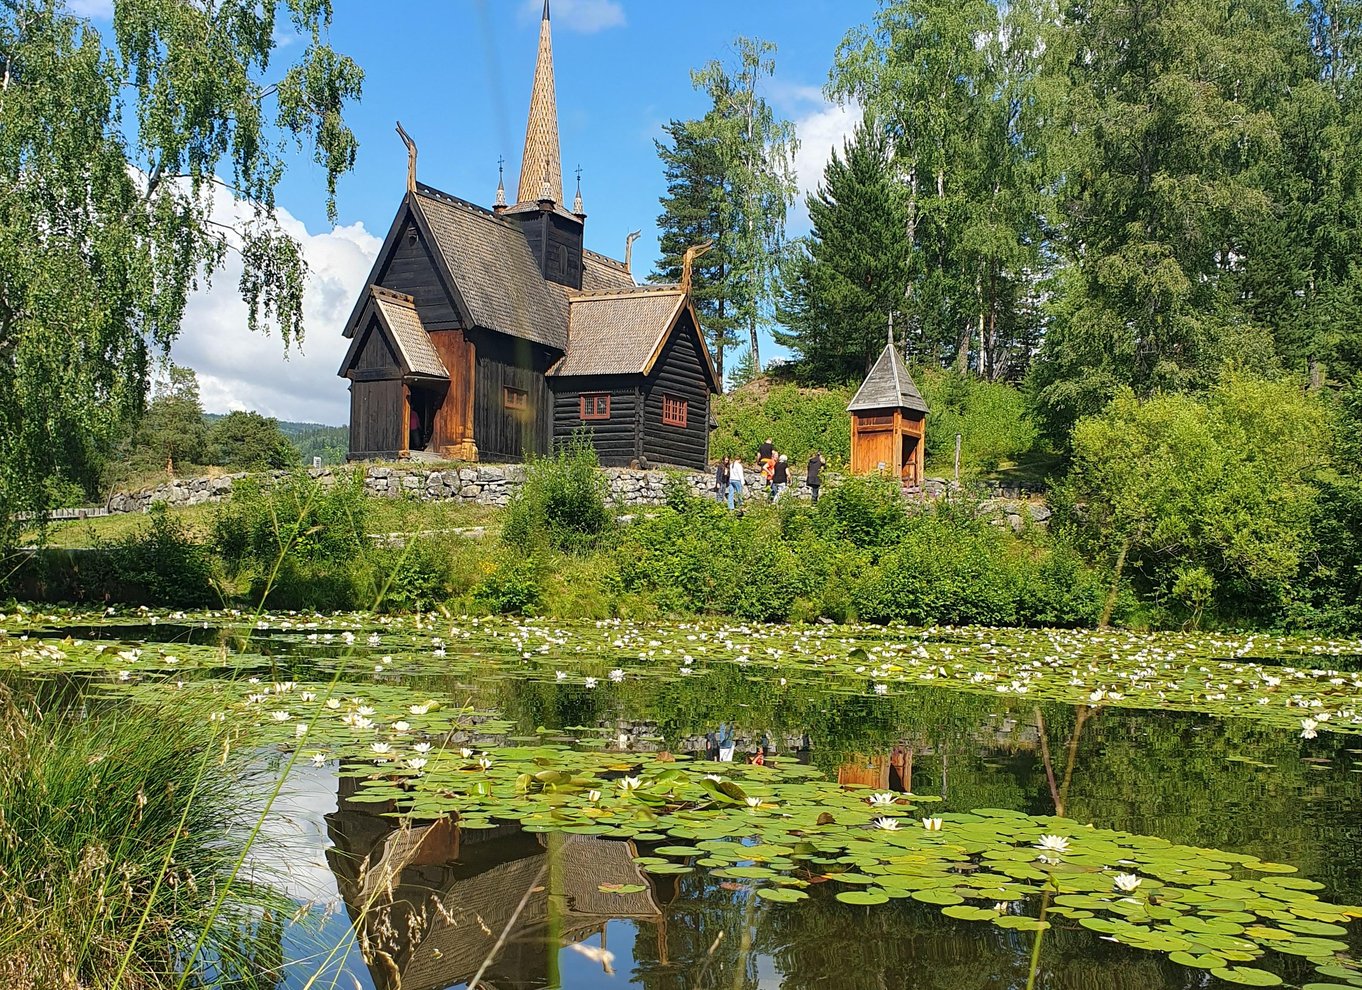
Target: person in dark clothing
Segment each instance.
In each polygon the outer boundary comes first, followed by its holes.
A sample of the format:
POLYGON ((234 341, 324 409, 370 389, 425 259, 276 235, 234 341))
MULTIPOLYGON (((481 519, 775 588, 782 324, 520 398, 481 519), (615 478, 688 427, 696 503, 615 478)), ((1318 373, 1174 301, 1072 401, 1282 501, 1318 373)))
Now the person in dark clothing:
POLYGON ((789 480, 789 467, 786 455, 781 454, 774 465, 772 476, 771 498, 773 502, 778 500, 788 486, 789 480))
POLYGON ((726 501, 730 480, 730 459, 726 455, 716 467, 715 482, 716 498, 721 502, 726 501))
POLYGON ((758 452, 757 463, 760 464, 765 461, 771 460, 774 455, 774 450, 773 439, 769 437, 760 446, 758 452))
POLYGON ((818 504, 821 486, 821 472, 827 463, 819 450, 810 459, 807 466, 806 484, 810 487, 812 504, 818 504))

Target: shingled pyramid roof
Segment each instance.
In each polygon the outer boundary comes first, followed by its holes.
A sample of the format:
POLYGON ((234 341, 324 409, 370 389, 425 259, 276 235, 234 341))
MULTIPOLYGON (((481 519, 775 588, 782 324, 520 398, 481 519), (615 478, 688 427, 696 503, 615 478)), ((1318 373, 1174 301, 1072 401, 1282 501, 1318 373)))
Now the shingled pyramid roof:
POLYGON ((847 408, 849 412, 902 408, 926 414, 929 410, 923 398, 912 379, 895 345, 891 331, 887 345, 847 408))

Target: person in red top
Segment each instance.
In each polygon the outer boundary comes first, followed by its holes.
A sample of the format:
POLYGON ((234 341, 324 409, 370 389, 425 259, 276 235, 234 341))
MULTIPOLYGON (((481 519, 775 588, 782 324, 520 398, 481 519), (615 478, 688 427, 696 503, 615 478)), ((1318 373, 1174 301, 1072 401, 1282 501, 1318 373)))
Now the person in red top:
POLYGON ((410 407, 409 420, 409 450, 416 450, 421 449, 422 445, 421 440, 421 419, 417 409, 414 405, 410 407))

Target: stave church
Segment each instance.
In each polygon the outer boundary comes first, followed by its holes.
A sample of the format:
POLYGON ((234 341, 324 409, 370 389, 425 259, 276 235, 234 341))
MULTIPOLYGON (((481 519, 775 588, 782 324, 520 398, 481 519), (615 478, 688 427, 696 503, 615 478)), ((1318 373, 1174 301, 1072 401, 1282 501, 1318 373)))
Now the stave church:
POLYGON ((623 262, 585 248, 580 176, 571 209, 564 206, 549 5, 545 0, 519 180, 514 203, 500 181, 491 210, 416 181, 416 147, 398 125, 408 149, 407 190, 365 286, 342 332, 351 341, 338 375, 350 382, 350 460, 420 457, 501 462, 548 454, 555 445, 583 430, 605 465, 706 467, 711 424, 710 399, 721 388, 683 275, 682 284, 636 284, 627 245, 623 262))

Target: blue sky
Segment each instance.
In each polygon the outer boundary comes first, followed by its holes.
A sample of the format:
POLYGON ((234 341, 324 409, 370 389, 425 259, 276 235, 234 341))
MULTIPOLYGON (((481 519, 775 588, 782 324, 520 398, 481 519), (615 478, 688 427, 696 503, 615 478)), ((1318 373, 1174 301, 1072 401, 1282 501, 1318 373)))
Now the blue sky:
MULTIPOLYGON (((278 338, 253 338, 244 330, 244 311, 234 296, 236 273, 230 267, 192 301, 174 359, 198 370, 206 409, 254 408, 281 418, 341 423, 349 417, 345 382, 334 375, 344 351, 339 332, 404 192, 405 152, 393 128, 399 118, 420 147, 418 174, 423 182, 487 206, 493 201, 499 156, 506 158, 506 184, 514 196, 533 72, 541 0, 335 0, 332 46, 356 59, 366 72, 363 99, 347 116, 361 144, 355 170, 340 181, 338 226, 326 222, 324 175, 305 155, 294 161, 277 198, 302 242, 314 276, 307 302, 307 339, 285 362, 278 338)), ((572 196, 572 173, 581 166, 588 247, 620 258, 627 231, 642 228, 633 268, 641 279, 657 257, 656 219, 665 185, 653 143, 667 119, 699 116, 706 102, 690 85, 689 70, 715 58, 732 61, 731 40, 740 35, 756 35, 777 43, 777 72, 763 93, 781 115, 796 122, 802 146, 796 165, 805 190, 816 185, 829 149, 849 131, 854 115, 827 103, 821 95, 836 46, 848 29, 873 17, 875 0, 552 0, 553 41, 566 196, 572 196)), ((111 0, 70 0, 71 6, 103 22, 111 0)), ((801 203, 791 214, 790 234, 803 233, 807 223, 801 203)), ((283 38, 282 60, 296 40, 283 38)))

